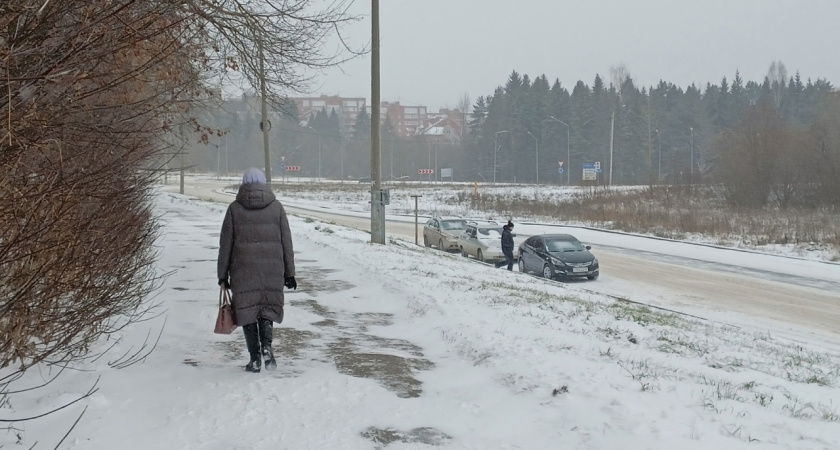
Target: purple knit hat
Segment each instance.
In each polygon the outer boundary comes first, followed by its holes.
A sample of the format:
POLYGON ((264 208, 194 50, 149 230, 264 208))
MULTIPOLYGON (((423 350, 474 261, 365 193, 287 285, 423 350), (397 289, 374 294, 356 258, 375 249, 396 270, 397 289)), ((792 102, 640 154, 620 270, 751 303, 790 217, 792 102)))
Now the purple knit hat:
POLYGON ((262 170, 255 168, 250 168, 245 171, 242 181, 242 184, 266 184, 266 177, 262 170))

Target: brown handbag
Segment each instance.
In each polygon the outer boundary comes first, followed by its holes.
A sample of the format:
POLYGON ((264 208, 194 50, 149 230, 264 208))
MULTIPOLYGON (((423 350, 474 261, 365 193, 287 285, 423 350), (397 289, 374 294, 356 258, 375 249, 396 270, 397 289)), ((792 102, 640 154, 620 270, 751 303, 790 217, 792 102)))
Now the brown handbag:
POLYGON ((219 309, 215 326, 214 333, 219 334, 230 334, 235 330, 237 326, 235 322, 234 313, 230 300, 230 291, 223 286, 222 286, 220 291, 219 302, 219 309))

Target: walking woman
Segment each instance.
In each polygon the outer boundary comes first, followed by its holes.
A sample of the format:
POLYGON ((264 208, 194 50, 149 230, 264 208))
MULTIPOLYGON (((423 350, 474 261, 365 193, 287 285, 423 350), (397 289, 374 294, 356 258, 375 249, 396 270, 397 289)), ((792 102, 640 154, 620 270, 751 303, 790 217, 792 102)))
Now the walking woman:
POLYGON ((236 324, 243 327, 247 348, 251 359, 244 370, 256 373, 260 372, 262 356, 267 370, 276 369, 276 361, 272 349, 273 323, 281 323, 284 315, 284 287, 296 289, 294 256, 292 238, 289 224, 284 208, 267 184, 265 175, 260 169, 252 168, 245 172, 235 201, 228 207, 221 230, 217 271, 220 284, 232 289, 232 303, 235 313, 236 324))

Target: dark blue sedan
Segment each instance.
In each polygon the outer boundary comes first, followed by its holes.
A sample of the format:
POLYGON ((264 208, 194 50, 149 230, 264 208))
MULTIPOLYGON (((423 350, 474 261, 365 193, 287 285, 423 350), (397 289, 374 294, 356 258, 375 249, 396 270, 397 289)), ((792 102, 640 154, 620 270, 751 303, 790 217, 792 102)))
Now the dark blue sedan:
POLYGON ((599 262, 589 251, 591 246, 585 246, 574 236, 567 234, 545 234, 530 237, 519 246, 519 271, 524 273, 533 272, 540 274, 546 278, 552 279, 561 277, 566 278, 585 277, 591 280, 597 279, 599 275, 599 262))

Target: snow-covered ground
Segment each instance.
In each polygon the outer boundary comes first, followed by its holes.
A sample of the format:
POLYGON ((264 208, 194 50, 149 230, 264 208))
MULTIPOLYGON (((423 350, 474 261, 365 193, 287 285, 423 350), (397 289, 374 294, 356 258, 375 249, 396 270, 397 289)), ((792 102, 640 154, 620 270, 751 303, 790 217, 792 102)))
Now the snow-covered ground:
MULTIPOLYGON (((310 219, 290 217, 294 234, 299 288, 287 295, 286 321, 275 329, 279 370, 252 375, 241 370, 247 358, 240 330, 229 336, 212 335, 218 292, 215 275, 218 233, 226 205, 201 202, 176 194, 160 194, 156 207, 164 226, 160 246, 160 271, 171 272, 156 300, 166 313, 125 330, 118 345, 103 358, 66 372, 45 388, 14 394, 2 410, 5 419, 35 416, 80 397, 98 380, 97 393, 46 418, 20 423, 0 438, 0 445, 12 448, 54 448, 83 410, 85 414, 60 447, 70 449, 412 449, 437 448, 466 449, 840 449, 840 339, 835 335, 801 333, 793 339, 778 337, 765 322, 734 325, 673 315, 592 293, 582 284, 556 283, 467 261, 460 257, 395 239, 386 246, 370 245, 369 234, 310 219), (118 370, 108 363, 137 350, 150 334, 153 338, 164 328, 156 350, 143 362, 118 370)), ((40 374, 33 370, 12 388, 32 387, 50 375, 46 367, 40 374)), ((680 251, 701 253, 715 249, 693 246, 680 251)), ((739 257, 760 262, 761 254, 741 253, 739 257)), ((643 293, 626 292, 629 300, 645 300, 643 293)))
MULTIPOLYGON (((421 195, 417 199, 417 208, 421 216, 429 216, 437 214, 507 221, 508 215, 489 214, 473 207, 471 199, 476 194, 509 200, 541 198, 550 203, 560 203, 584 191, 600 188, 548 185, 537 187, 519 184, 457 183, 404 184, 397 182, 383 186, 392 190, 391 203, 387 208, 388 213, 396 215, 413 216, 415 208, 415 199, 410 195, 421 195)), ((339 183, 304 179, 292 179, 273 184, 282 197, 286 187, 290 193, 284 200, 290 200, 296 203, 333 209, 338 208, 360 212, 369 211, 369 192, 364 190, 368 187, 354 182, 339 183), (322 187, 325 185, 335 185, 332 189, 322 187), (307 189, 307 186, 318 186, 318 189, 307 189)), ((827 261, 837 261, 840 256, 840 250, 822 242, 809 242, 785 244, 759 244, 741 236, 728 237, 696 234, 688 234, 681 240, 779 255, 793 256, 808 259, 827 261)), ((553 223, 559 220, 564 224, 581 227, 593 226, 595 224, 568 220, 564 218, 528 217, 515 217, 516 222, 535 223, 553 223)), ((210 176, 197 175, 189 178, 196 181, 216 179, 210 176)), ((643 189, 643 187, 632 187, 614 186, 609 189, 643 189)), ((239 179, 231 177, 227 180, 233 185, 238 184, 239 179)))

